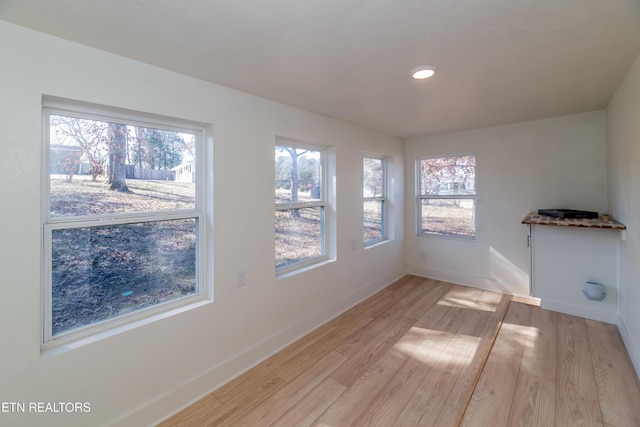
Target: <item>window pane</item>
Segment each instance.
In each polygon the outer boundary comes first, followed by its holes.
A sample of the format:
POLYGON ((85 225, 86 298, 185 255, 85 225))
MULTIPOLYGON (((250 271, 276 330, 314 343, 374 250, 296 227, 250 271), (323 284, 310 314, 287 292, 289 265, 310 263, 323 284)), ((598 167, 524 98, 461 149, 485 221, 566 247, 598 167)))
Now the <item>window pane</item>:
POLYGON ((196 269, 196 219, 184 219, 119 225, 52 230, 52 335, 119 316, 164 302, 170 301, 197 292, 196 269))
POLYGON ((276 261, 276 268, 285 267, 295 263, 319 257, 324 255, 323 240, 323 217, 323 207, 315 207, 313 208, 307 208, 284 210, 279 210, 275 212, 275 223, 276 239, 275 243, 276 261))
POLYGON ((421 233, 429 233, 447 236, 454 236, 471 238, 475 237, 475 200, 471 199, 422 199, 421 210, 422 208, 421 216, 422 220, 421 229, 421 233))
POLYGON ((322 152, 318 151, 282 146, 275 146, 275 203, 301 202, 315 200, 320 200, 322 197, 322 152))
POLYGON ((374 200, 372 201, 364 201, 363 209, 364 211, 364 242, 381 239, 384 237, 383 224, 383 215, 384 201, 380 200, 374 200))
POLYGON ((364 158, 363 163, 363 197, 379 197, 383 196, 383 180, 382 159, 368 158, 364 158))
POLYGON ((420 195, 427 195, 469 194, 475 194, 475 156, 472 155, 468 156, 446 157, 427 159, 420 160, 420 195))
POLYGON ((195 134, 143 127, 68 116, 51 114, 49 124, 50 202, 50 216, 57 217, 190 209, 195 209, 195 134))

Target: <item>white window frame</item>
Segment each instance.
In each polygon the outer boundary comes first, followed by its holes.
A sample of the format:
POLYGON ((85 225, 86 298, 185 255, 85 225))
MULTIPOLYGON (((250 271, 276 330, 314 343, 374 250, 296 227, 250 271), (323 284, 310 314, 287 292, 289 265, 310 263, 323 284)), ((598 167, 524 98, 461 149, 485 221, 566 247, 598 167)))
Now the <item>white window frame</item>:
POLYGON ((207 262, 213 249, 212 239, 207 239, 207 230, 212 227, 212 177, 205 174, 206 167, 212 167, 212 140, 209 126, 201 123, 60 98, 44 96, 42 112, 43 128, 42 185, 42 210, 41 215, 43 227, 41 305, 41 349, 46 351, 65 344, 83 341, 88 342, 139 326, 213 301, 213 288, 211 281, 213 270, 212 262, 207 262), (155 211, 69 217, 50 217, 50 197, 49 150, 50 115, 65 115, 80 118, 196 134, 195 208, 191 209, 177 210, 163 212, 155 211), (196 223, 196 292, 188 295, 74 329, 52 335, 52 234, 54 230, 167 221, 167 220, 195 219, 196 223))
MULTIPOLYGON (((363 157, 363 162, 367 158, 381 161, 382 176, 381 181, 382 181, 381 196, 371 197, 363 197, 363 207, 365 202, 370 201, 378 201, 382 203, 382 210, 381 208, 382 219, 381 223, 382 229, 381 237, 374 239, 364 241, 363 244, 365 248, 373 246, 389 239, 388 234, 388 212, 387 183, 388 159, 387 157, 375 154, 365 153, 363 157)), ((363 228, 364 226, 364 211, 363 213, 363 228)), ((363 184, 364 182, 364 173, 363 175, 363 184)))
POLYGON ((320 243, 320 255, 312 258, 301 260, 286 266, 276 267, 276 276, 281 277, 322 263, 330 259, 327 242, 327 228, 328 187, 327 183, 328 171, 328 147, 301 143, 283 138, 277 138, 274 147, 287 147, 319 152, 321 153, 321 178, 320 199, 311 201, 279 203, 275 203, 275 211, 289 211, 294 209, 315 208, 321 208, 320 243))
POLYGON ((423 236, 436 237, 450 239, 457 239, 469 241, 473 241, 477 240, 477 184, 477 155, 474 153, 464 153, 460 154, 441 155, 421 157, 417 158, 416 167, 417 217, 417 232, 418 236, 423 236), (429 195, 422 194, 422 186, 421 177, 422 171, 420 163, 424 160, 443 158, 452 158, 467 157, 472 155, 475 159, 474 174, 474 194, 429 195), (422 214, 422 206, 423 200, 428 200, 431 199, 465 199, 473 201, 474 211, 473 221, 474 221, 474 236, 466 236, 453 234, 449 235, 436 233, 424 232, 422 226, 423 217, 422 214))

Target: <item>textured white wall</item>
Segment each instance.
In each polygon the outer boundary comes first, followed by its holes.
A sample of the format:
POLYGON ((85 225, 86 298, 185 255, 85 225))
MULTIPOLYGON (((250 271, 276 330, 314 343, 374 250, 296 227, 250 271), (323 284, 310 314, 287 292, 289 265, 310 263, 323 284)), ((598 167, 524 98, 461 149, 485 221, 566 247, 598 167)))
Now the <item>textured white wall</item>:
POLYGON ((640 56, 639 56, 618 89, 607 110, 608 138, 608 168, 609 202, 615 217, 627 226, 627 240, 619 242, 619 280, 621 331, 637 372, 640 376, 640 267, 638 261, 640 257, 640 105, 640 56))
POLYGON ((406 249, 409 272, 426 276, 510 293, 528 295, 529 287, 529 267, 527 243, 527 227, 521 224, 521 220, 528 212, 543 208, 570 208, 607 212, 606 159, 606 127, 604 110, 587 113, 460 132, 413 138, 405 142, 406 171, 405 175, 407 207, 406 214, 406 249), (417 236, 416 209, 409 209, 416 197, 415 161, 417 157, 451 155, 472 152, 476 154, 477 211, 477 241, 417 236))
POLYGON ((119 422, 123 425, 145 425, 206 392, 404 274, 403 217, 403 144, 397 139, 320 116, 45 35, 0 21, 0 169, 3 173, 0 182, 0 326, 0 402, 91 402, 91 413, 82 415, 0 414, 0 425, 85 426, 119 422), (209 123, 213 131, 214 227, 214 290, 215 302, 54 356, 41 357, 40 347, 41 226, 40 222, 42 138, 41 100, 44 94, 209 123), (336 188, 337 261, 308 272, 276 281, 274 271, 274 142, 277 135, 334 146, 337 162, 332 183, 336 188), (361 198, 362 155, 365 151, 392 156, 392 198, 395 240, 365 251, 362 247, 361 198), (246 287, 236 287, 236 273, 246 269, 246 287), (354 238, 359 242, 354 252, 351 242, 354 238))

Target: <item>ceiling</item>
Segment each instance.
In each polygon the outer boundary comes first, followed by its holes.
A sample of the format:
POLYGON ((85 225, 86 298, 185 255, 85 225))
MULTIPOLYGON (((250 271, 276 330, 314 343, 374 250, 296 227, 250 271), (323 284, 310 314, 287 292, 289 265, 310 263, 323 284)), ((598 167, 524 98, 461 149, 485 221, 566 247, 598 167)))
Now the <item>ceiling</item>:
POLYGON ((640 51, 640 0, 209 0, 0 0, 0 19, 140 61, 400 137, 460 130, 604 109, 640 51), (419 65, 434 65, 438 71, 430 80, 415 81, 409 72, 419 65))

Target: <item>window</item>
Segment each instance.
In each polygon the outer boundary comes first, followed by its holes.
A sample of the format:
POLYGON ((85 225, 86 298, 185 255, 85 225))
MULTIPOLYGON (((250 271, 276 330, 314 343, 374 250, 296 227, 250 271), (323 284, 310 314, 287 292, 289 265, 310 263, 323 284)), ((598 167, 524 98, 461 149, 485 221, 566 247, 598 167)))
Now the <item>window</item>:
POLYGON ((287 144, 275 146, 275 258, 276 270, 281 273, 305 266, 326 258, 325 241, 325 220, 326 194, 324 174, 326 169, 326 156, 324 150, 316 147, 304 147, 287 144))
POLYGON ((475 180, 475 174, 476 160, 475 155, 462 155, 464 156, 441 157, 422 159, 418 160, 419 178, 419 189, 418 204, 419 234, 425 234, 474 239, 476 237, 475 218, 476 193, 475 180))
POLYGON ((369 246, 386 239, 386 227, 385 223, 386 215, 386 187, 385 183, 386 167, 386 162, 384 158, 370 157, 364 157, 363 162, 363 216, 364 238, 364 245, 369 246))
POLYGON ((198 173, 185 175, 186 170, 198 172, 202 148, 203 130, 192 124, 134 115, 122 111, 51 99, 44 102, 44 132, 46 160, 43 183, 46 195, 43 214, 45 276, 43 298, 43 345, 64 342, 204 298, 203 277, 199 260, 203 255, 204 217, 203 182, 198 173))

